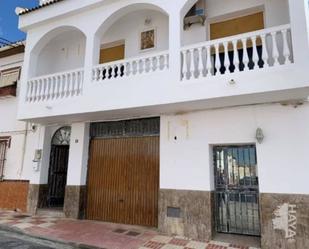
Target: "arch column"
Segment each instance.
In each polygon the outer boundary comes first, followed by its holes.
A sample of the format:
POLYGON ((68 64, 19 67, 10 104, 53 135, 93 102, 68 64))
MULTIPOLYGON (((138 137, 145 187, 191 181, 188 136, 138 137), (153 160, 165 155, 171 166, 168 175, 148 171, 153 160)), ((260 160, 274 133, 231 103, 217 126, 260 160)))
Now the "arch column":
POLYGON ((64 209, 65 216, 69 218, 83 218, 84 216, 86 189, 87 166, 88 160, 89 134, 89 123, 74 123, 71 127, 71 142, 70 147, 68 168, 67 177, 67 182, 65 194, 64 209))
POLYGON ((293 50, 295 63, 303 64, 303 65, 308 63, 309 51, 309 47, 308 34, 309 30, 307 25, 308 25, 307 17, 309 21, 308 0, 301 0, 297 1, 293 0, 289 0, 289 7, 291 27, 292 37, 293 50))
POLYGON ((171 75, 173 82, 179 82, 181 78, 181 68, 182 64, 181 57, 181 53, 183 34, 183 19, 185 15, 190 9, 198 0, 179 0, 179 4, 175 6, 172 2, 168 12, 169 14, 169 39, 170 67, 171 75))
POLYGON ((170 12, 169 21, 169 64, 171 75, 173 82, 179 82, 181 75, 181 52, 180 54, 181 46, 181 33, 182 23, 180 14, 180 10, 176 10, 178 11, 172 11, 170 12))
POLYGON ((92 70, 93 66, 98 64, 99 60, 100 50, 100 39, 96 36, 94 32, 92 32, 87 35, 86 42, 85 58, 84 65, 84 90, 88 89, 87 85, 91 84, 92 80, 92 70))

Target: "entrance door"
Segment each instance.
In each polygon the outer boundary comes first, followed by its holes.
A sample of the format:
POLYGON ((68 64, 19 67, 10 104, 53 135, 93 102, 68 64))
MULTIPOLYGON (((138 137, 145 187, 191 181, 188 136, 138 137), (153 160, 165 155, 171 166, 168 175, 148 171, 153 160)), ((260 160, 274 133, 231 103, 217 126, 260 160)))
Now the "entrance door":
POLYGON ((50 157, 50 161, 48 183, 48 192, 47 203, 48 207, 63 207, 64 203, 65 190, 66 184, 68 164, 69 157, 70 131, 70 127, 63 127, 56 132, 53 137, 52 141, 50 157))
POLYGON ((214 147, 215 184, 216 226, 217 232, 230 233, 260 236, 259 194, 257 169, 256 148, 252 145, 247 145, 245 146, 224 146, 214 147))
POLYGON ((148 119, 150 120, 128 121, 96 124, 91 128, 92 132, 92 136, 97 135, 91 142, 87 189, 87 205, 86 214, 88 219, 117 223, 156 227, 158 222, 158 201, 159 179, 159 119, 148 119))

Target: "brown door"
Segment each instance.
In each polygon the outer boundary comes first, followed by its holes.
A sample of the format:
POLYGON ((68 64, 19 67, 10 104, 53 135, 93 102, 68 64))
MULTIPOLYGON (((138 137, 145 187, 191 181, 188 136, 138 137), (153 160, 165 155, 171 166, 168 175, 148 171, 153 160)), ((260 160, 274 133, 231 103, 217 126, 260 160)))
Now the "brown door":
POLYGON ((106 63, 110 62, 124 59, 125 55, 125 44, 117 46, 106 48, 101 49, 100 54, 100 64, 106 63))
POLYGON ((254 14, 240 17, 221 22, 214 23, 210 24, 210 39, 212 40, 226 37, 244 33, 250 32, 262 29, 264 29, 264 17, 263 12, 261 12, 254 14))
POLYGON ((93 139, 91 142, 88 177, 88 195, 86 215, 88 219, 127 224, 149 226, 156 227, 158 220, 158 200, 159 178, 159 136, 151 136, 147 137, 135 137, 115 138, 93 139))

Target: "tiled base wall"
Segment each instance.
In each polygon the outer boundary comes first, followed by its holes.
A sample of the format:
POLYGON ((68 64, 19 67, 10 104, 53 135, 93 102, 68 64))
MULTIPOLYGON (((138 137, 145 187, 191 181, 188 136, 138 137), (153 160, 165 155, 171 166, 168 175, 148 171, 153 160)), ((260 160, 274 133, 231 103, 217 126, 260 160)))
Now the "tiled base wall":
POLYGON ((3 209, 16 210, 27 211, 27 202, 29 183, 28 181, 9 180, 0 182, 0 208, 3 209))
POLYGON ((202 191, 173 190, 168 189, 161 189, 159 195, 159 229, 160 231, 169 235, 178 235, 200 240, 211 240, 213 233, 214 220, 213 217, 213 199, 214 197, 212 192, 202 191), (169 217, 168 210, 170 208, 175 208, 180 212, 178 217, 169 217))
POLYGON ((29 187, 28 196, 28 200, 27 211, 32 214, 36 214, 37 209, 40 208, 46 207, 47 205, 48 185, 46 184, 30 184, 29 187))
MULTIPOLYGON (((309 195, 283 194, 271 194, 261 193, 260 198, 261 228, 261 249, 277 248, 284 249, 302 249, 309 248, 309 195)), ((214 224, 214 197, 212 192, 179 190, 161 189, 159 195, 159 230, 164 233, 171 235, 178 235, 200 240, 212 240, 215 233, 214 224), (176 208, 179 213, 172 213, 180 216, 178 217, 169 217, 168 208, 176 208)))
MULTIPOLYGON (((64 209, 65 217, 70 218, 76 219, 80 219, 84 218, 85 206, 86 186, 66 186, 65 198, 64 205, 64 209)), ((28 202, 27 211, 32 214, 36 214, 38 208, 46 208, 47 206, 48 188, 48 184, 30 184, 28 194, 28 202)))
POLYGON ((283 194, 268 194, 264 193, 260 195, 261 222, 262 240, 261 238, 262 249, 278 248, 283 249, 302 249, 309 248, 309 195, 283 194))
POLYGON ((64 212, 66 217, 69 218, 77 219, 81 219, 85 218, 85 212, 86 192, 86 186, 66 186, 65 198, 64 207, 64 212))

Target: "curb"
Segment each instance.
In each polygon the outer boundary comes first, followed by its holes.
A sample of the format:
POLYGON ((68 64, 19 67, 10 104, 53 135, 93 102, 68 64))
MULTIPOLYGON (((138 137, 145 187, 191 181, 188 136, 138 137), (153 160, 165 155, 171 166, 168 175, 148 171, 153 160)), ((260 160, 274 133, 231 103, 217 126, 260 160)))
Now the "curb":
POLYGON ((57 244, 69 246, 73 248, 80 249, 107 249, 105 248, 104 248, 88 245, 81 243, 66 241, 59 239, 55 239, 29 233, 19 228, 15 228, 0 224, 0 230, 13 233, 22 235, 26 236, 30 238, 37 239, 44 241, 55 243, 57 244))

